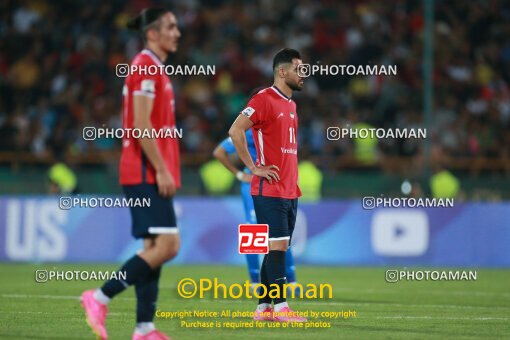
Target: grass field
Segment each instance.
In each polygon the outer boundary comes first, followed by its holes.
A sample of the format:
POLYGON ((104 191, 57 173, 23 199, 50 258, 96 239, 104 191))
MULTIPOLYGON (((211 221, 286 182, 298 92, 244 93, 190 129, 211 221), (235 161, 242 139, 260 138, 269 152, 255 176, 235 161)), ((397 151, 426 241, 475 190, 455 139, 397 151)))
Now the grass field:
MULTIPOLYGON (((510 270, 478 270, 477 281, 450 282, 444 281, 430 281, 385 283, 385 268, 354 268, 308 267, 298 267, 298 279, 304 283, 329 283, 334 287, 333 299, 315 300, 293 300, 290 305, 296 310, 329 311, 356 311, 357 317, 333 319, 319 318, 314 321, 330 322, 331 328, 255 328, 231 329, 220 328, 206 329, 192 329, 181 327, 179 319, 156 319, 156 326, 176 339, 213 338, 225 339, 252 338, 262 339, 281 338, 282 333, 293 339, 339 339, 394 338, 398 339, 449 338, 510 338, 510 270)), ((46 265, 14 264, 0 264, 0 339, 94 339, 87 325, 78 298, 83 290, 98 286, 101 282, 89 281, 55 281, 44 283, 35 283, 35 270, 41 269, 70 270, 114 270, 118 266, 87 264, 46 265)), ((257 302, 246 299, 184 299, 178 296, 176 288, 178 280, 187 277, 196 279, 217 277, 221 283, 242 283, 248 277, 244 267, 209 266, 169 266, 164 269, 160 290, 158 309, 162 311, 187 311, 191 310, 223 311, 253 311, 257 302)), ((133 331, 135 303, 134 290, 130 288, 112 301, 107 322, 107 328, 111 339, 130 339, 133 331)), ((252 321, 249 317, 237 319, 220 318, 212 319, 185 318, 192 321, 252 321)))

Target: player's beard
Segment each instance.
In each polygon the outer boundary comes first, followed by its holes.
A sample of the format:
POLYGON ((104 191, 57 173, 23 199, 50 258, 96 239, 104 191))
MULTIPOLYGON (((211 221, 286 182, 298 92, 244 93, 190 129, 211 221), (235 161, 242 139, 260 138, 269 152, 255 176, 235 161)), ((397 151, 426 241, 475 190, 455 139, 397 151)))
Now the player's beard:
POLYGON ((297 83, 286 81, 286 84, 291 90, 296 91, 300 91, 302 90, 302 86, 301 86, 297 83))

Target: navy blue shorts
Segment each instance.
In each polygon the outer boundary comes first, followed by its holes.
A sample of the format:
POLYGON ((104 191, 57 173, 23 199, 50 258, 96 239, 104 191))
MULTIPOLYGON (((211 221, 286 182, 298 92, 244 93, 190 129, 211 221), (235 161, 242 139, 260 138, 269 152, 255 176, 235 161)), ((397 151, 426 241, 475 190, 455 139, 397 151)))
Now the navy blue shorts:
POLYGON ((130 207, 132 222, 132 235, 136 238, 147 238, 154 237, 159 234, 174 234, 178 232, 175 213, 172 198, 166 198, 159 195, 157 184, 150 184, 145 183, 137 185, 126 185, 122 186, 126 197, 135 199, 150 198, 150 207, 130 207))
POLYGON ((252 195, 253 201, 258 224, 269 224, 269 241, 289 240, 289 244, 295 226, 297 213, 297 199, 289 199, 273 197, 259 196, 252 195))

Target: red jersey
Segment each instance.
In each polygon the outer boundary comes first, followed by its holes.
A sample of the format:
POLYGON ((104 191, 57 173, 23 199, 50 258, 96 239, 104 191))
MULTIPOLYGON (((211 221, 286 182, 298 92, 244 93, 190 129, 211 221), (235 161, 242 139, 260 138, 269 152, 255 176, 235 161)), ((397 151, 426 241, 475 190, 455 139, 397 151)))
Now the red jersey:
POLYGON ((301 192, 298 186, 298 176, 297 137, 298 118, 295 102, 286 96, 277 87, 273 86, 262 90, 252 97, 247 106, 241 113, 248 117, 253 123, 253 136, 257 151, 257 157, 256 166, 276 165, 279 169, 278 173, 280 178, 278 182, 272 181, 272 185, 263 177, 253 176, 251 184, 251 195, 257 195, 293 199, 300 197, 301 192))
MULTIPOLYGON (((154 130, 176 129, 174 92, 169 77, 162 72, 156 74, 136 72, 126 77, 123 89, 123 100, 122 109, 124 129, 134 128, 133 101, 134 96, 146 96, 153 99, 153 107, 150 119, 154 130)), ((144 183, 156 183, 155 176, 155 171, 150 162, 143 152, 138 139, 134 138, 129 134, 124 134, 123 145, 120 163, 120 185, 134 185, 144 183)), ((177 138, 157 138, 156 142, 169 171, 173 177, 177 188, 181 186, 179 144, 177 138)), ((163 65, 159 58, 150 50, 144 49, 133 60, 132 65, 146 66, 155 65, 163 65)))

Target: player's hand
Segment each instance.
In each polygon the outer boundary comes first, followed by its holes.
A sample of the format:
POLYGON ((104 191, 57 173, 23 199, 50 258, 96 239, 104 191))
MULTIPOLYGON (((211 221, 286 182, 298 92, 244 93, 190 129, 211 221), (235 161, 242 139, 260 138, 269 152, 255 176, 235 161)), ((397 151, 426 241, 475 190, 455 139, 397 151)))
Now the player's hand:
POLYGON ((243 176, 241 181, 247 183, 251 183, 253 176, 252 174, 244 173, 243 171, 243 176))
POLYGON ((170 172, 166 169, 162 171, 158 171, 156 174, 156 180, 158 188, 159 194, 164 197, 170 197, 176 194, 176 189, 175 182, 170 172))
POLYGON ((271 185, 273 181, 277 182, 280 180, 279 176, 277 172, 280 169, 275 165, 270 165, 268 166, 264 166, 256 167, 253 172, 253 175, 259 176, 264 178, 268 180, 271 185))

